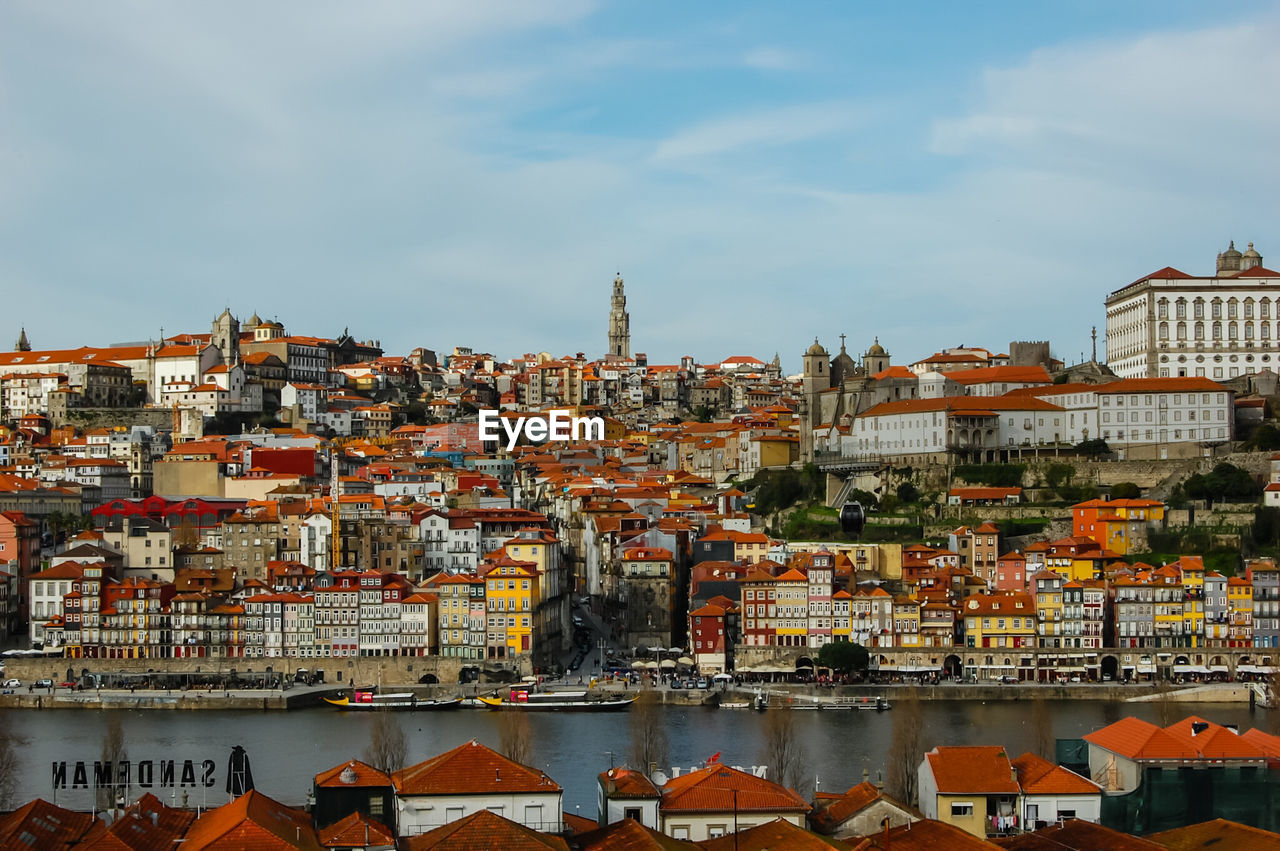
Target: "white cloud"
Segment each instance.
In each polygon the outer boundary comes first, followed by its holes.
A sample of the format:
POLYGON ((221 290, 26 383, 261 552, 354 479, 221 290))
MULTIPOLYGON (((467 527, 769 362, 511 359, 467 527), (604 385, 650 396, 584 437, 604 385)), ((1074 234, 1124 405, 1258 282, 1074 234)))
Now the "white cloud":
POLYGON ((752 148, 774 148, 830 135, 854 127, 859 117, 856 107, 846 102, 824 102, 777 108, 713 119, 682 130, 659 143, 652 156, 653 163, 668 164, 752 148))

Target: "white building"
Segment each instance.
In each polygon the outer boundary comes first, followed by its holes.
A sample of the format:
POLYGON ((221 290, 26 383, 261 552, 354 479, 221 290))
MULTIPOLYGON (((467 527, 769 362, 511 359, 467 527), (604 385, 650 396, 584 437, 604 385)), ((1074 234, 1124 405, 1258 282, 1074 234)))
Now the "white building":
POLYGON ((1233 245, 1218 255, 1214 276, 1197 277, 1168 266, 1110 294, 1106 300, 1107 365, 1121 378, 1200 377, 1223 380, 1262 370, 1280 368, 1280 310, 1274 293, 1280 274, 1262 266, 1262 258, 1250 242, 1247 252, 1238 252, 1233 245))
POLYGON ((955 397, 903 400, 876 405, 854 418, 849 435, 841 437, 842 455, 864 458, 894 457, 902 460, 928 462, 949 451, 980 462, 998 460, 999 453, 1024 447, 1080 442, 1083 425, 1070 426, 1067 411, 1055 404, 1031 396, 1014 395, 995 397, 955 397))
POLYGON ((31 576, 29 583, 30 611, 29 620, 29 638, 33 644, 44 644, 44 625, 50 618, 63 615, 63 597, 72 591, 72 585, 83 580, 84 570, 82 564, 68 562, 56 565, 31 576))
POLYGON ((414 836, 456 821, 481 810, 488 810, 537 831, 555 833, 563 832, 562 788, 541 771, 512 761, 473 740, 442 754, 391 774, 396 797, 396 820, 399 836, 414 836))
POLYGON ((1097 386, 1098 420, 1102 438, 1123 458, 1190 457, 1207 453, 1208 447, 1231 440, 1233 423, 1232 394, 1226 387, 1204 378, 1150 378, 1130 379, 1097 386))

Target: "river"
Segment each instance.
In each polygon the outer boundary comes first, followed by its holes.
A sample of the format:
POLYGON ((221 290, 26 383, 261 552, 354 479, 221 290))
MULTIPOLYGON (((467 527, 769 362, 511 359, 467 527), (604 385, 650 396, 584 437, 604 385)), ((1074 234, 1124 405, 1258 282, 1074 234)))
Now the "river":
MULTIPOLYGON (((219 806, 228 800, 224 787, 230 747, 243 744, 250 757, 256 788, 272 797, 295 806, 305 801, 314 774, 361 754, 368 741, 369 716, 320 708, 285 712, 216 711, 0 710, 0 719, 20 739, 18 803, 37 797, 52 798, 52 764, 85 760, 92 778, 92 761, 98 758, 109 716, 120 717, 130 760, 178 760, 193 759, 199 777, 201 760, 215 761, 215 786, 191 790, 190 805, 219 806)), ((564 787, 564 811, 595 817, 595 774, 626 758, 630 737, 627 714, 530 714, 533 762, 564 787)), ((820 791, 841 791, 861 781, 865 767, 873 780, 881 773, 891 737, 894 712, 794 712, 796 729, 820 791)), ((746 766, 762 762, 759 743, 765 715, 748 711, 666 706, 659 709, 667 724, 671 764, 692 768, 719 751, 723 763, 746 766)), ((926 746, 1002 744, 1013 757, 1033 747, 1029 702, 934 701, 923 703, 926 746)), ((499 713, 461 710, 397 715, 406 730, 411 764, 473 739, 496 748, 499 742, 499 713)), ((1059 700, 1048 704, 1056 738, 1074 738, 1129 714, 1155 721, 1155 705, 1059 700)), ((1266 725, 1266 711, 1237 704, 1186 704, 1185 712, 1245 728, 1266 725)), ((67 807, 89 809, 91 794, 69 788, 57 791, 56 800, 67 807)), ((170 792, 155 790, 170 802, 170 792)))

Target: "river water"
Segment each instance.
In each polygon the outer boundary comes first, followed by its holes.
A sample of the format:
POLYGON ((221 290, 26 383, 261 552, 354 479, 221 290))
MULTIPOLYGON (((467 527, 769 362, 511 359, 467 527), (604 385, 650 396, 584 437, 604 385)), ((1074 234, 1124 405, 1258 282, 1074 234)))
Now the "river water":
MULTIPOLYGON (((53 799, 53 763, 67 761, 67 788, 55 792, 59 805, 89 809, 91 793, 71 789, 75 761, 86 761, 91 781, 93 760, 99 758, 109 716, 120 717, 130 760, 176 760, 179 778, 183 760, 192 759, 199 778, 201 760, 214 760, 213 788, 198 786, 190 791, 189 805, 219 806, 229 800, 224 787, 230 748, 242 744, 250 756, 254 781, 260 792, 295 806, 304 802, 314 774, 360 755, 368 743, 370 716, 319 708, 286 712, 122 710, 0 710, 0 721, 21 739, 18 803, 37 797, 53 799)), ((624 762, 630 745, 629 714, 530 713, 533 762, 564 788, 564 811, 595 816, 595 776, 613 761, 624 762)), ((863 780, 864 766, 874 781, 882 770, 892 733, 894 711, 805 712, 794 712, 797 735, 811 764, 813 780, 821 791, 841 791, 863 780)), ((718 751, 724 764, 746 766, 763 762, 760 744, 765 715, 751 711, 665 706, 660 711, 667 724, 671 765, 694 767, 718 751)), ((935 745, 1002 745, 1015 757, 1034 746, 1030 702, 955 701, 924 702, 926 749, 935 745)), ((473 738, 497 749, 500 713, 470 710, 397 714, 407 733, 410 764, 437 754, 473 738)), ((1049 704, 1056 738, 1076 738, 1128 714, 1155 721, 1154 705, 1059 700, 1049 704)), ((1266 727, 1266 711, 1241 705, 1187 704, 1185 714, 1196 714, 1216 722, 1266 727)), ((167 802, 173 800, 171 790, 155 790, 167 802)))

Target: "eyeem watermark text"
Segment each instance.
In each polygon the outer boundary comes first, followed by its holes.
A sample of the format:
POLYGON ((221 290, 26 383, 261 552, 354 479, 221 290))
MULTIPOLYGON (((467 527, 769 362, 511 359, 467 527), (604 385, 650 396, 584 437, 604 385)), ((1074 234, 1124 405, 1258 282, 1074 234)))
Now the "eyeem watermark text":
POLYGON ((586 417, 571 416, 563 411, 552 411, 546 415, 511 417, 503 417, 498 410, 484 409, 479 412, 479 435, 482 440, 501 440, 505 433, 507 452, 512 451, 522 436, 530 443, 553 441, 603 440, 605 435, 604 419, 598 416, 586 417))

